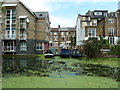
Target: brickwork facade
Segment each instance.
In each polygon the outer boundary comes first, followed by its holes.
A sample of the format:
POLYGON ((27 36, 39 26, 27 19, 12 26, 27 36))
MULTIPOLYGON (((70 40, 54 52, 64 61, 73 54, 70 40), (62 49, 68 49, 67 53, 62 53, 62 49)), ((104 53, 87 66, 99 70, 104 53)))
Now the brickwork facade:
POLYGON ((49 35, 50 25, 49 16, 48 12, 37 12, 39 14, 36 14, 36 12, 32 12, 29 8, 28 8, 21 2, 18 1, 20 0, 15 0, 11 2, 8 0, 4 0, 2 6, 4 11, 1 16, 1 20, 2 22, 0 30, 0 35, 1 35, 3 39, 2 40, 2 53, 4 54, 8 53, 13 54, 38 54, 43 53, 48 49, 49 35), (47 15, 45 16, 41 16, 42 15, 47 15), (37 16, 39 15, 40 13, 40 16, 37 16))

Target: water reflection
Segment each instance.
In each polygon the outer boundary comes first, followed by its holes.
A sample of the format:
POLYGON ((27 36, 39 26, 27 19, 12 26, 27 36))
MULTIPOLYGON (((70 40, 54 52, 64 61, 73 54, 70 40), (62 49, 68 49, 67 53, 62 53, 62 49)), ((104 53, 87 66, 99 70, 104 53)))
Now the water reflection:
POLYGON ((2 73, 3 71, 3 76, 7 74, 17 74, 30 76, 31 75, 37 75, 41 77, 45 77, 48 76, 46 77, 61 78, 65 78, 67 76, 74 76, 81 75, 98 76, 109 77, 115 79, 120 80, 118 76, 118 71, 120 71, 120 68, 111 68, 107 66, 98 65, 88 64, 83 64, 75 62, 70 66, 69 66, 67 62, 61 61, 55 61, 55 59, 53 60, 42 60, 38 58, 40 57, 30 56, 3 56, 3 68, 2 73))

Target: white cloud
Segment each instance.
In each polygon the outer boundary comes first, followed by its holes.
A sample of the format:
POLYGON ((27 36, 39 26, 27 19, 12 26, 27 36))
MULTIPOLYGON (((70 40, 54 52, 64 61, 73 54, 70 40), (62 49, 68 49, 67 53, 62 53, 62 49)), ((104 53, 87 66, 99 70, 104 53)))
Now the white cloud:
MULTIPOLYGON (((19 0, 21 1, 29 8, 33 11, 48 11, 50 14, 50 20, 52 24, 51 23, 51 27, 58 27, 58 25, 60 25, 64 27, 69 27, 70 25, 70 27, 75 25, 76 20, 76 16, 72 16, 75 18, 71 18, 68 16, 69 17, 64 17, 64 15, 62 16, 54 16, 57 10, 58 11, 62 9, 69 8, 69 4, 67 5, 63 5, 58 3, 61 2, 72 2, 73 4, 74 5, 79 6, 83 3, 81 2, 95 2, 92 4, 96 4, 96 2, 105 2, 103 3, 107 2, 105 3, 110 2, 117 2, 120 0, 19 0), (54 14, 54 15, 51 14, 55 13, 54 14), (56 3, 53 3, 54 2, 56 3)), ((9 0, 12 1, 14 0, 9 0)), ((64 13, 66 13, 65 11, 64 13)), ((69 13, 68 15, 70 15, 69 13)))
POLYGON ((33 11, 49 11, 49 12, 53 11, 53 7, 52 9, 50 2, 48 2, 44 0, 19 0, 21 1, 25 4, 28 6, 26 7, 28 7, 33 11))
POLYGON ((61 16, 50 16, 51 26, 52 27, 58 27, 59 24, 61 27, 74 27, 75 25, 76 17, 74 18, 68 18, 70 17, 66 18, 61 16))

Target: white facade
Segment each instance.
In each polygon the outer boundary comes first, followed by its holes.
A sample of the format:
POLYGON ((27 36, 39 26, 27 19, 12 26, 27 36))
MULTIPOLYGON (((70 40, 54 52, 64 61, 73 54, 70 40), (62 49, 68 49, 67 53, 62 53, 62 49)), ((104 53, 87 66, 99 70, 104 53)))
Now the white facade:
POLYGON ((83 45, 83 41, 85 38, 85 28, 82 28, 81 22, 80 18, 77 18, 76 26, 77 24, 76 29, 76 45, 83 45))

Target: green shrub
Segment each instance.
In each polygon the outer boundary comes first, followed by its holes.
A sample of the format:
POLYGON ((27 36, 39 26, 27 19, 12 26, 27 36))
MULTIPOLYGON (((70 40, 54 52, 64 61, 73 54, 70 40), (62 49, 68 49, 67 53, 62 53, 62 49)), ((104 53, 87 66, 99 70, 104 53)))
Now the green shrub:
POLYGON ((116 55, 120 57, 120 45, 116 45, 111 47, 111 52, 110 53, 114 55, 116 55))
POLYGON ((85 53, 86 54, 88 58, 95 58, 99 57, 101 52, 100 51, 102 46, 100 42, 97 38, 89 38, 89 40, 85 42, 84 47, 83 45, 85 53))

